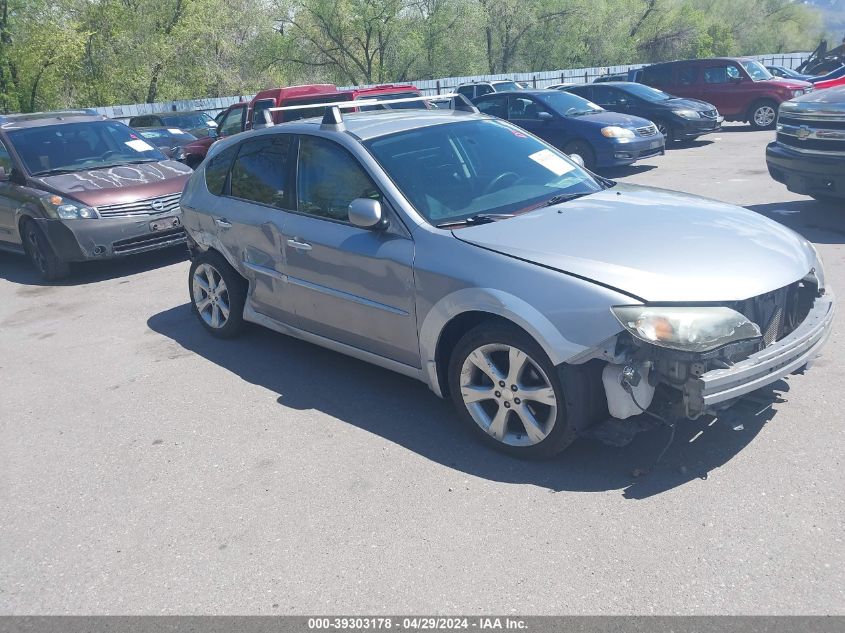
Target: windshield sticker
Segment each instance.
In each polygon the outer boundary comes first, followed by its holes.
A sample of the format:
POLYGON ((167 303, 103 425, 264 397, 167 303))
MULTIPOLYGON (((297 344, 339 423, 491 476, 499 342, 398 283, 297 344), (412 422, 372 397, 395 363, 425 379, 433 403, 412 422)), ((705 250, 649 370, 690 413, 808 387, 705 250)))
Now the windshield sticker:
POLYGON ((182 130, 181 129, 173 128, 168 128, 167 131, 172 134, 180 135, 182 134, 182 130))
POLYGON ((126 142, 125 141, 125 145, 137 151, 141 152, 150 151, 154 150, 153 146, 140 139, 126 142))
POLYGON ((544 149, 528 156, 530 158, 556 175, 561 176, 575 169, 574 165, 569 163, 548 149, 544 149))
POLYGON ((527 135, 517 130, 513 129, 510 129, 511 133, 515 136, 519 138, 527 138, 527 135))

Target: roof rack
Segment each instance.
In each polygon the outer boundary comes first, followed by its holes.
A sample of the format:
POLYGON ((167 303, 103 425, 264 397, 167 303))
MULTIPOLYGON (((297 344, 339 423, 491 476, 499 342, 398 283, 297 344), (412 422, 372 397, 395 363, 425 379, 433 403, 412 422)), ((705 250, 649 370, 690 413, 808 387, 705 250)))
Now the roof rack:
POLYGON ((363 106, 376 105, 388 106, 392 104, 453 99, 453 110, 478 113, 479 111, 466 96, 458 93, 449 93, 440 95, 431 95, 380 100, 376 99, 370 99, 325 103, 315 103, 291 106, 284 106, 265 109, 265 112, 278 111, 285 111, 303 109, 308 109, 321 106, 326 108, 322 122, 321 127, 338 131, 343 131, 344 125, 341 110, 346 109, 352 109, 363 106))

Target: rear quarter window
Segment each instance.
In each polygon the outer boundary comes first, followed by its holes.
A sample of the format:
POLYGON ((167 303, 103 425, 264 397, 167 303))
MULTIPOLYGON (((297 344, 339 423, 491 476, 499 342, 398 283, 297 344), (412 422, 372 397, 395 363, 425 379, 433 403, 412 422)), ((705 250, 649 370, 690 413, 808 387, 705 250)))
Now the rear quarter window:
POLYGON ((238 146, 232 146, 222 151, 209 160, 205 168, 205 179, 207 188, 212 194, 220 196, 224 195, 228 176, 232 163, 234 157, 237 152, 238 146))

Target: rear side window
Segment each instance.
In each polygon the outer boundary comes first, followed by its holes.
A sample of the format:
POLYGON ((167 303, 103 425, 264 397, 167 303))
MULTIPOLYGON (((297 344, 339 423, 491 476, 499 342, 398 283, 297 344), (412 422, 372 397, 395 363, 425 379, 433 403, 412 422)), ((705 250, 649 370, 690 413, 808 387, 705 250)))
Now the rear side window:
POLYGON ((732 79, 736 79, 740 77, 739 69, 732 65, 722 65, 705 68, 703 74, 705 83, 712 84, 720 84, 727 83, 732 79))
POLYGON ((670 66, 653 66, 643 69, 642 76, 642 82, 651 86, 667 86, 671 85, 671 81, 672 71, 670 66))
POLYGON ((230 195, 237 198, 279 208, 288 208, 288 163, 291 140, 290 135, 278 134, 243 142, 231 170, 230 195))
POLYGON ((458 93, 463 95, 471 99, 474 97, 474 86, 462 86, 457 89, 458 93))
POLYGON ((494 92, 494 90, 492 86, 488 84, 480 84, 476 86, 476 96, 480 96, 488 94, 494 92))
POLYGON ((695 84, 698 78, 698 67, 694 66, 685 66, 678 69, 677 80, 678 84, 682 86, 692 85, 695 84))
POLYGON ((369 176, 357 160, 345 149, 333 142, 319 137, 304 136, 300 138, 297 186, 298 210, 303 213, 324 218, 348 222, 348 206, 356 198, 380 199, 381 195, 369 176))
POLYGON ((480 100, 476 105, 480 112, 490 115, 505 119, 507 116, 506 106, 507 98, 495 98, 480 100))
POLYGON ((237 146, 233 146, 222 151, 209 160, 205 168, 205 175, 206 185, 209 191, 218 196, 223 195, 229 171, 234 157, 237 152, 237 146))

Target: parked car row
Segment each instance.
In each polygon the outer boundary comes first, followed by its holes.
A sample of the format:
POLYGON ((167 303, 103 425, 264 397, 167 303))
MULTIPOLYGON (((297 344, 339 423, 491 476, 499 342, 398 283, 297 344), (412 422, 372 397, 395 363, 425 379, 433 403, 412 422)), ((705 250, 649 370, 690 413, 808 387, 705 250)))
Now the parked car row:
MULTIPOLYGON (((628 113, 609 112, 569 91, 513 90, 476 96, 477 109, 461 99, 452 112, 424 107, 425 100, 407 101, 414 87, 390 87, 399 100, 363 90, 337 100, 331 91, 309 93, 317 103, 295 103, 277 88, 239 106, 240 134, 225 134, 229 113, 220 118, 221 137, 195 171, 161 153, 141 132, 85 111, 9 116, 0 119, 0 237, 3 246, 27 254, 45 279, 66 275, 67 262, 150 250, 186 241, 192 259, 187 281, 192 309, 204 329, 221 339, 236 335, 246 321, 255 323, 414 377, 453 402, 461 419, 483 442, 520 457, 545 457, 559 452, 597 423, 647 412, 665 421, 716 413, 744 395, 799 369, 815 356, 828 337, 835 307, 818 254, 808 241, 767 218, 738 207, 664 190, 620 184, 584 169, 578 163, 619 164, 664 150, 664 138, 653 123, 628 113), (571 139, 576 128, 600 148, 593 157, 571 139), (689 257, 689 238, 708 245, 706 259, 689 257), (323 119, 298 117, 314 108, 324 111, 323 119), (367 96, 384 103, 354 103, 367 96)), ((698 104, 677 102, 669 109, 694 109, 698 104)))

